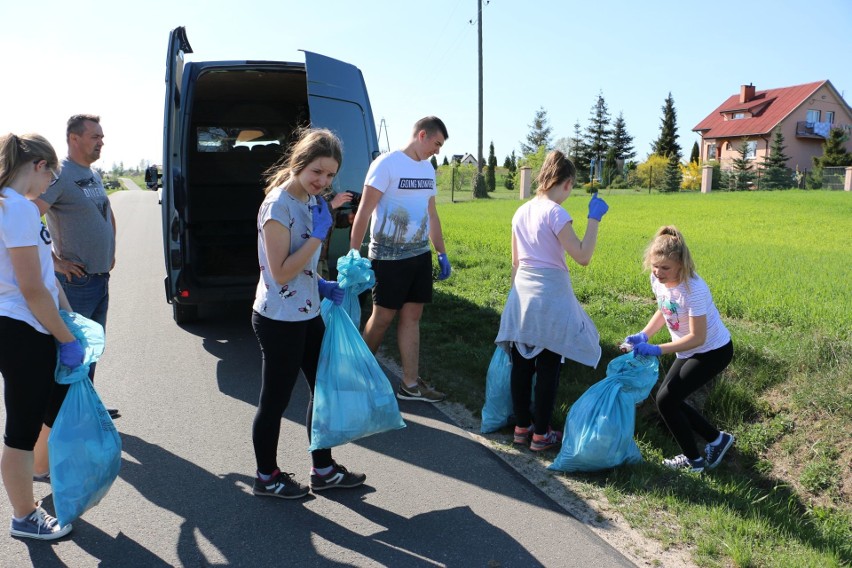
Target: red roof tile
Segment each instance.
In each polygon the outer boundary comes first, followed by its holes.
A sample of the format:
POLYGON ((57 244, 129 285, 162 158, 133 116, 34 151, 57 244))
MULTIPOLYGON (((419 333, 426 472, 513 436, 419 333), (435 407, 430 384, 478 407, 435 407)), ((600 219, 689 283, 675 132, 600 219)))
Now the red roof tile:
POLYGON ((740 93, 733 95, 697 125, 693 129, 693 131, 703 131, 703 138, 714 138, 737 137, 751 135, 764 135, 770 133, 778 123, 796 109, 827 81, 816 82, 788 87, 756 91, 754 98, 745 103, 740 103, 740 93), (744 110, 757 111, 758 115, 747 118, 734 120, 725 120, 724 113, 744 110), (762 105, 766 105, 762 109, 758 109, 762 105))

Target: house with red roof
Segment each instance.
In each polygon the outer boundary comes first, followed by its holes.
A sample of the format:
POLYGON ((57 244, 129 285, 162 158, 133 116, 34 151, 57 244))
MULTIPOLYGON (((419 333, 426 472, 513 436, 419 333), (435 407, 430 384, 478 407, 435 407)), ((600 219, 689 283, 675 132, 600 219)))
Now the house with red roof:
MULTIPOLYGON (((843 128, 852 136, 852 109, 829 81, 826 80, 794 86, 758 91, 754 85, 742 85, 739 93, 731 96, 692 129, 701 136, 700 161, 718 160, 723 168, 729 167, 732 160, 740 156, 738 151, 744 140, 748 146, 748 156, 759 164, 768 156, 775 129, 780 129, 784 137, 785 154, 791 157, 786 166, 791 169, 808 170, 812 168, 812 157, 822 155, 822 146, 832 128, 843 128)), ((847 148, 852 152, 852 142, 847 140, 847 148)))

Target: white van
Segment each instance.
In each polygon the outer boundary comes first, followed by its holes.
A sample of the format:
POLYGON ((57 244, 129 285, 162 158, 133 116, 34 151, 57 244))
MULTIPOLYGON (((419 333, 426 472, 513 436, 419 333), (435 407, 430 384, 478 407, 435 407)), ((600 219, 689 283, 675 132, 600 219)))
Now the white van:
MULTIPOLYGON (((173 305, 174 320, 180 324, 197 318, 199 305, 215 302, 252 300, 258 279, 256 215, 264 197, 262 173, 279 158, 298 126, 326 127, 336 133, 343 142, 344 161, 333 185, 333 192, 350 191, 359 197, 370 162, 379 155, 375 125, 362 72, 352 65, 311 52, 304 52, 305 63, 242 60, 207 62, 184 62, 185 55, 193 52, 182 26, 170 33, 167 60, 162 179, 162 223, 166 274, 165 283, 167 301, 173 305)), ((338 210, 336 222, 325 248, 332 279, 337 258, 348 252, 351 214, 355 205, 338 210)))

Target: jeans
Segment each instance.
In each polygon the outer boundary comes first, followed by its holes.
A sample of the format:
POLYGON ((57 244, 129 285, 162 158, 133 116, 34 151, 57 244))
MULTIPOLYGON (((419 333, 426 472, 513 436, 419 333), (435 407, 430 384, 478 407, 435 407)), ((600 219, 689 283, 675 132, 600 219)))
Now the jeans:
MULTIPOLYGON (((87 274, 81 277, 74 276, 69 280, 61 273, 55 274, 66 295, 73 311, 102 325, 105 332, 109 299, 109 281, 110 275, 106 273, 100 274, 87 274)), ((94 362, 90 367, 89 378, 94 382, 95 366, 94 362)))

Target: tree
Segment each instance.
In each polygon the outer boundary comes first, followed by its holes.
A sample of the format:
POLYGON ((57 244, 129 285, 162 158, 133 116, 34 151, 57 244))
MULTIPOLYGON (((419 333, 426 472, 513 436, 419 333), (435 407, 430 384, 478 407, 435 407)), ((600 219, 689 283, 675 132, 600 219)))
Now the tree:
POLYGON ((601 162, 606 155, 609 148, 609 141, 611 134, 609 127, 610 117, 603 95, 599 93, 596 103, 591 109, 591 115, 589 121, 589 125, 586 130, 583 140, 584 144, 584 154, 580 154, 581 161, 590 162, 593 158, 597 162, 601 162))
POLYGON ((496 188, 496 175, 497 159, 495 155, 493 141, 491 141, 489 148, 489 153, 486 170, 485 179, 487 190, 492 193, 496 188))
POLYGON ((434 156, 435 155, 431 156, 430 162, 435 170, 439 169, 438 168, 438 165, 436 157, 434 156))
POLYGON ((690 163, 698 164, 700 160, 700 152, 699 147, 697 142, 694 142, 690 157, 690 163))
POLYGON ((508 154, 504 160, 503 167, 507 169, 507 170, 511 170, 511 159, 509 155, 508 154))
POLYGON ((536 112, 532 124, 529 125, 530 131, 527 136, 526 143, 521 142, 521 147, 522 151, 525 155, 534 154, 541 147, 549 149, 551 145, 550 139, 552 130, 548 123, 549 121, 546 110, 542 107, 536 112))
POLYGON ((585 181, 589 179, 589 165, 584 156, 587 154, 583 142, 581 126, 578 119, 574 125, 574 131, 572 139, 572 145, 569 157, 574 164, 577 171, 577 179, 585 181))
POLYGON ((473 179, 473 198, 489 198, 485 177, 482 174, 476 173, 473 179))
POLYGON ((701 183, 701 167, 698 162, 691 161, 686 164, 681 164, 681 171, 683 180, 681 184, 681 189, 688 190, 696 190, 700 189, 701 183))
POLYGON ((749 151, 748 139, 744 139, 737 149, 738 157, 732 160, 732 169, 729 175, 729 180, 728 185, 730 190, 734 191, 739 190, 748 190, 755 176, 752 166, 751 160, 747 158, 749 151))
POLYGON ((628 134, 626 128, 626 124, 621 111, 613 124, 612 135, 610 141, 610 146, 614 148, 616 158, 625 162, 629 161, 637 155, 633 147, 633 137, 628 134))
POLYGON ((676 192, 680 189, 683 179, 679 159, 674 155, 670 155, 664 172, 663 187, 662 191, 669 192, 676 192))
POLYGON ((764 173, 761 186, 767 189, 782 189, 794 187, 795 183, 793 177, 787 167, 789 156, 784 154, 785 147, 783 134, 780 128, 775 130, 772 142, 770 148, 770 154, 764 161, 764 173))
POLYGON ((638 186, 645 188, 662 188, 663 175, 668 163, 668 159, 657 154, 651 154, 646 161, 638 165, 635 170, 635 179, 638 186))
POLYGON ((852 156, 845 147, 847 136, 842 128, 833 128, 823 145, 823 155, 819 157, 814 157, 813 162, 815 167, 823 168, 828 167, 835 167, 852 166, 852 156))
POLYGON ((449 163, 447 156, 445 155, 443 159, 442 165, 446 166, 450 164, 449 163))
POLYGON ((678 161, 682 158, 680 145, 676 142, 678 138, 676 120, 676 112, 672 95, 669 93, 662 108, 663 114, 661 129, 659 138, 652 143, 652 149, 655 154, 666 157, 675 155, 678 161))
POLYGON ((607 152, 603 167, 602 176, 602 187, 608 187, 616 175, 618 175, 618 169, 615 147, 610 147, 607 152))

